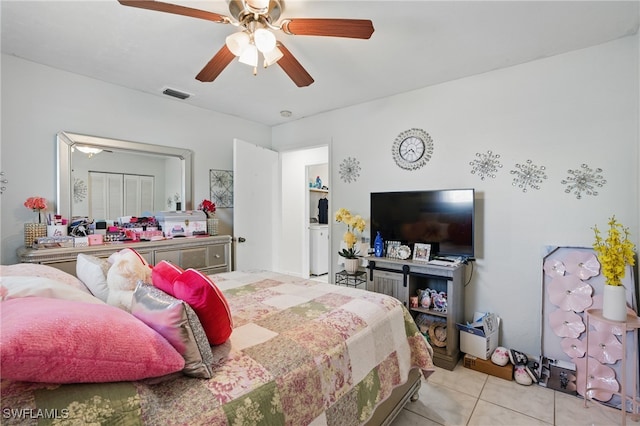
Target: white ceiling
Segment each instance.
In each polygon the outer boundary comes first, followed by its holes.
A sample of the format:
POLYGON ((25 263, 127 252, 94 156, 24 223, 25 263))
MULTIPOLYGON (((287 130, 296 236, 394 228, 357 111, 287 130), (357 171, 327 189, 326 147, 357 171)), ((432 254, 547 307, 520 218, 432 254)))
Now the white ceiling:
MULTIPOLYGON (((114 0, 58 1, 23 1, 1 0, 2 53, 163 97, 162 90, 167 87, 192 94, 191 98, 181 102, 271 125, 447 81, 602 43, 637 32, 640 14, 638 1, 619 2, 611 1, 530 1, 337 1, 285 0, 282 17, 366 18, 373 21, 375 31, 370 41, 323 37, 276 35, 316 80, 310 87, 297 88, 278 65, 259 70, 255 78, 249 66, 233 61, 213 83, 201 83, 194 77, 222 46, 226 36, 236 31, 235 27, 193 18, 123 6, 114 0), (292 110, 292 118, 281 118, 280 110, 292 110)), ((165 1, 224 14, 229 14, 226 1, 165 1)))

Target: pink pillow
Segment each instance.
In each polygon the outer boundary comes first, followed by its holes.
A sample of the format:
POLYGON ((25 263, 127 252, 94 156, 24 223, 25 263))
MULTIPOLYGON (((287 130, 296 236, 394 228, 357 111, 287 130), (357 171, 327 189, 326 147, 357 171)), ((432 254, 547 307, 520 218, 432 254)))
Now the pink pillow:
POLYGON ((167 340, 130 314, 122 310, 106 304, 89 304, 83 302, 34 297, 3 301, 0 316, 1 331, 0 338, 0 359, 2 379, 49 383, 68 383, 128 381, 160 376, 183 370, 184 359, 167 340))
POLYGON ((152 281, 153 285, 168 294, 173 296, 173 284, 176 278, 180 276, 184 271, 183 269, 167 261, 162 260, 153 267, 152 272, 152 281))
POLYGON ((209 342, 213 345, 217 345, 225 342, 231 334, 233 326, 232 318, 228 304, 223 294, 211 280, 205 275, 199 271, 190 268, 185 271, 179 277, 175 279, 173 289, 174 293, 173 296, 184 301, 189 304, 196 313, 205 331, 209 342))

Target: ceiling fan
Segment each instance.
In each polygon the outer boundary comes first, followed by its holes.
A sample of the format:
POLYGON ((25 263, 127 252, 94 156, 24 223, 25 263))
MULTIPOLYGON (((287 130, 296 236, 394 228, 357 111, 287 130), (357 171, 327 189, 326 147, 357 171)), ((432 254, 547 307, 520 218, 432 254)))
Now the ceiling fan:
POLYGON ((122 5, 192 17, 225 24, 231 24, 240 28, 239 32, 234 33, 227 37, 225 43, 195 78, 203 82, 213 82, 234 58, 238 57, 240 62, 253 66, 255 75, 257 71, 259 52, 263 55, 265 68, 276 62, 298 87, 310 86, 314 81, 311 76, 284 45, 270 30, 281 31, 289 35, 329 36, 362 39, 369 39, 374 31, 372 21, 359 19, 301 18, 282 19, 278 24, 283 7, 282 0, 229 0, 229 9, 231 17, 207 11, 174 4, 151 0, 118 0, 122 5))

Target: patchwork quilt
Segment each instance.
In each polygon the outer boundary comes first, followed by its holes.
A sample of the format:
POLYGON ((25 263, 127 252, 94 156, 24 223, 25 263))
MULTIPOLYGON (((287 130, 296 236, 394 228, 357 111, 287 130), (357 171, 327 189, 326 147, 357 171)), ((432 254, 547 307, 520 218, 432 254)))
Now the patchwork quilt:
POLYGON ((433 371, 432 350, 404 306, 397 300, 386 295, 269 272, 235 272, 210 276, 227 297, 234 321, 234 331, 226 343, 213 347, 213 379, 198 379, 178 374, 143 381, 94 384, 69 384, 65 385, 1 381, 2 424, 70 424, 179 425, 357 425, 367 421, 378 404, 387 398, 393 389, 405 383, 410 369, 417 366, 427 378, 433 371))

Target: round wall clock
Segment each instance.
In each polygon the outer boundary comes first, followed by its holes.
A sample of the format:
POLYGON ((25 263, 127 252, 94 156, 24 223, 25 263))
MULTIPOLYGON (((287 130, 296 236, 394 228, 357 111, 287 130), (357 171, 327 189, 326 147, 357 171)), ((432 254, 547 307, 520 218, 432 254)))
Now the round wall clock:
POLYGON ((421 129, 414 128, 401 132, 396 138, 393 145, 392 152, 394 160, 399 167, 408 170, 415 170, 425 165, 430 159, 433 152, 433 142, 428 133, 421 129))

